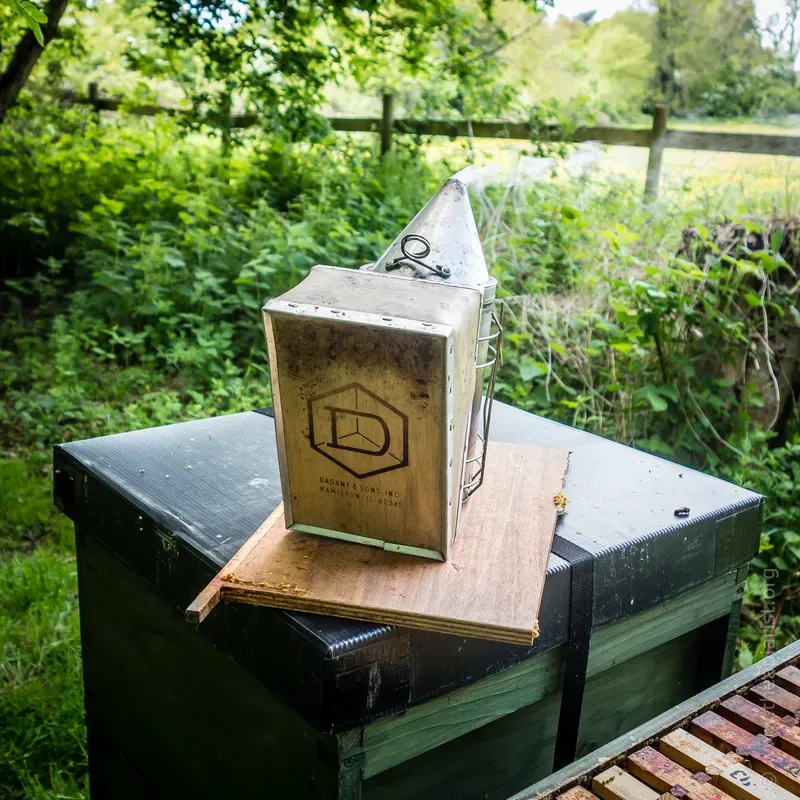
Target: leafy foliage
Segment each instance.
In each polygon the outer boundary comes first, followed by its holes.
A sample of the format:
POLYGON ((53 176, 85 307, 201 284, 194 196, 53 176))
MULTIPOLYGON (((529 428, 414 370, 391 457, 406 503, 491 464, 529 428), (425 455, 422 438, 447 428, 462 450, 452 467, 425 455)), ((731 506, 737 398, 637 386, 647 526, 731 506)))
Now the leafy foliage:
POLYGON ((684 244, 678 249, 675 223, 704 217, 698 209, 670 210, 671 220, 641 208, 628 187, 616 183, 575 187, 543 186, 510 203, 506 194, 487 194, 481 204, 485 240, 503 291, 506 314, 504 361, 497 380, 500 396, 511 403, 713 473, 768 496, 760 554, 748 584, 738 663, 743 667, 800 634, 800 469, 797 462, 800 434, 792 390, 797 384, 796 362, 786 357, 800 338, 796 262, 798 247, 793 220, 762 221, 748 214, 710 229, 698 224, 685 233, 684 244))
POLYGON ((794 114, 800 112, 800 104, 793 69, 787 70, 785 64, 779 62, 774 64, 765 64, 753 69, 741 69, 728 71, 719 77, 713 86, 703 92, 702 98, 709 116, 723 118, 752 116, 756 115, 779 116, 783 114, 794 114))
POLYGON ((26 26, 30 28, 39 44, 44 46, 43 33, 42 35, 41 24, 47 21, 46 15, 32 3, 28 0, 3 0, 3 3, 23 21, 26 26))
MULTIPOLYGON (((401 0, 391 3, 368 0, 345 4, 331 0, 305 0, 301 3, 270 0, 243 3, 238 0, 205 0, 191 4, 175 0, 153 0, 149 10, 157 25, 154 33, 160 48, 171 57, 164 64, 174 71, 176 54, 192 76, 194 85, 180 77, 200 120, 232 135, 230 117, 234 102, 256 111, 260 123, 272 133, 291 141, 324 135, 328 127, 318 113, 325 89, 350 77, 364 84, 377 80, 387 84, 403 75, 440 87, 438 93, 428 93, 429 101, 438 94, 439 103, 456 105, 462 113, 497 113, 509 105, 513 95, 502 81, 501 63, 494 54, 509 36, 493 19, 493 0, 483 0, 475 6, 450 0, 401 0)), ((552 0, 525 0, 530 8, 552 4, 552 0)), ((134 65, 142 67, 144 60, 132 58, 134 65)))

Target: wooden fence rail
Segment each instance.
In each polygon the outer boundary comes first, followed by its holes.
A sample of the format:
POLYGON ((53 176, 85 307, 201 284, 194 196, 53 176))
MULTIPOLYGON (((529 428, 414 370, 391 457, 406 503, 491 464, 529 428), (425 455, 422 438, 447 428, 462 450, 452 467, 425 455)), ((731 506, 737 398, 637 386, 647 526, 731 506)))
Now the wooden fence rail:
MULTIPOLYGON (((668 130, 668 107, 656 104, 651 128, 628 128, 612 126, 589 126, 576 128, 568 134, 568 141, 577 142, 597 141, 609 145, 620 145, 649 148, 645 197, 652 198, 658 194, 663 151, 668 148, 677 149, 745 153, 800 157, 800 136, 723 133, 699 131, 668 130)), ((394 95, 383 94, 383 117, 335 117, 327 119, 333 130, 344 132, 373 132, 380 135, 381 153, 389 152, 394 134, 433 136, 486 138, 530 141, 534 137, 558 140, 565 137, 559 125, 533 130, 524 123, 493 121, 396 119, 394 115, 394 95)), ((163 114, 186 117, 190 112, 164 106, 127 104, 124 99, 101 97, 97 85, 91 82, 86 96, 69 95, 64 102, 91 105, 97 111, 115 111, 124 108, 127 113, 144 116, 163 114)), ((257 125, 258 117, 254 114, 232 115, 232 127, 240 129, 257 125)))

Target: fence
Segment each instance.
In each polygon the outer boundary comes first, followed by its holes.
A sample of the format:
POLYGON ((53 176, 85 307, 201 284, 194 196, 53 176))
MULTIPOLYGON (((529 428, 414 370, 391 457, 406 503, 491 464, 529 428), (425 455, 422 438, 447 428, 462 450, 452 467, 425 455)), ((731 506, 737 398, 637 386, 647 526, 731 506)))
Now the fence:
MULTIPOLYGON (((655 105, 652 128, 628 128, 612 126, 585 126, 571 131, 567 140, 573 142, 597 141, 606 144, 649 148, 645 196, 650 199, 658 194, 663 153, 666 148, 693 150, 793 156, 800 157, 800 136, 703 132, 668 130, 668 108, 664 105, 655 105)), ((328 120, 334 130, 344 132, 372 132, 380 134, 381 150, 384 154, 390 150, 394 133, 432 136, 486 138, 530 141, 533 134, 554 139, 564 139, 563 132, 557 125, 533 132, 527 124, 496 121, 394 119, 394 94, 383 94, 382 116, 378 118, 357 118, 335 117, 328 120)), ((127 105, 123 99, 101 97, 96 83, 90 83, 86 97, 70 97, 69 102, 92 105, 96 111, 114 111, 123 107, 130 114, 149 116, 162 113, 177 116, 189 114, 183 110, 154 105, 127 105)), ((257 115, 245 114, 231 117, 232 127, 239 129, 257 125, 257 115)))

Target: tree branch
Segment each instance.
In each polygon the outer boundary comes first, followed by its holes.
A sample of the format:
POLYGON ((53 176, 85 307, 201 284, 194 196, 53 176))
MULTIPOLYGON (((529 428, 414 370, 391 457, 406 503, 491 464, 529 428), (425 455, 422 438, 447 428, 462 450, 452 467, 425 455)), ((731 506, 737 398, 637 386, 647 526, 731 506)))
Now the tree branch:
MULTIPOLYGON (((0 77, 0 124, 2 123, 9 109, 14 106, 31 73, 44 49, 37 41, 32 30, 27 30, 16 47, 7 67, 0 77)), ((41 27, 45 45, 56 35, 60 21, 68 4, 68 0, 49 0, 44 10, 48 20, 41 27)))

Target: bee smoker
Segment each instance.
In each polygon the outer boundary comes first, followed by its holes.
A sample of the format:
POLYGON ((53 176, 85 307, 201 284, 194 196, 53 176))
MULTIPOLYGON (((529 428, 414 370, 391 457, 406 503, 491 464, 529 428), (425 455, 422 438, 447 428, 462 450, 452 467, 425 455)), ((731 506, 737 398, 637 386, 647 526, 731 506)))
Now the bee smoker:
POLYGON ((461 504, 480 487, 484 472, 501 328, 493 309, 496 283, 487 270, 465 184, 452 177, 414 218, 376 262, 355 270, 317 265, 297 287, 264 305, 286 526, 291 529, 380 547, 395 552, 446 560, 456 535, 461 504), (488 374, 487 398, 481 395, 488 374))

